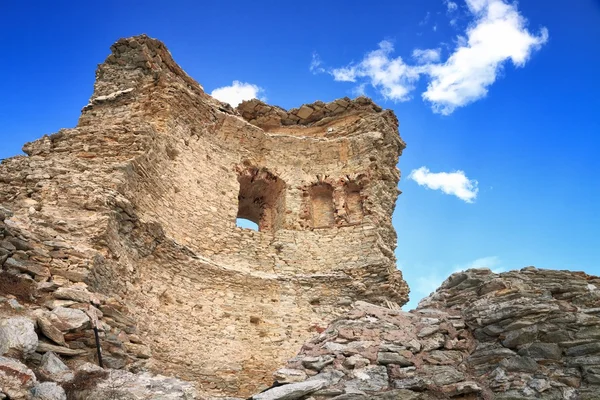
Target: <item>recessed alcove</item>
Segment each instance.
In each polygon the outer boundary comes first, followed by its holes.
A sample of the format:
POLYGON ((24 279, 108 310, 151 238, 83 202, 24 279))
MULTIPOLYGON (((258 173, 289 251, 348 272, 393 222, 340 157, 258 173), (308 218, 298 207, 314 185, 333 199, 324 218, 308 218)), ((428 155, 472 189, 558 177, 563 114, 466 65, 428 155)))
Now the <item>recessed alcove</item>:
POLYGON ((333 199, 333 187, 326 183, 320 183, 312 186, 309 191, 310 199, 310 207, 312 224, 313 228, 333 227, 335 220, 335 211, 333 199))
POLYGON ((345 210, 347 217, 348 222, 353 223, 357 223, 362 221, 363 215, 363 207, 361 193, 360 194, 361 189, 360 186, 353 182, 349 182, 344 186, 345 198, 345 210))
POLYGON ((247 220, 257 225, 259 231, 263 232, 270 231, 276 231, 282 227, 285 213, 285 182, 270 172, 263 169, 253 168, 245 171, 237 178, 240 185, 238 199, 238 209, 237 220, 247 220))

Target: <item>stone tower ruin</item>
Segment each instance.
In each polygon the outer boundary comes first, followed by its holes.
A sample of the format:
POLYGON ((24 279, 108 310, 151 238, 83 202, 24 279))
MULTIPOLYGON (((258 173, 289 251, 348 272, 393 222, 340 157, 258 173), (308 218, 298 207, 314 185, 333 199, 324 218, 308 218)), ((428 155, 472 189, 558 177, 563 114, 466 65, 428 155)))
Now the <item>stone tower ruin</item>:
MULTIPOLYGON (((38 250, 16 250, 18 263, 37 267, 31 275, 40 282, 58 276, 69 284, 85 284, 98 295, 119 300, 121 307, 103 304, 107 332, 134 334, 150 347, 152 355, 143 357, 148 368, 196 382, 205 392, 250 394, 262 383, 272 383, 272 372, 300 350, 302 343, 350 308, 357 299, 394 308, 408 301, 408 289, 394 258, 396 235, 391 222, 400 174, 396 166, 405 144, 398 135, 398 122, 392 111, 383 110, 367 98, 341 99, 329 103, 317 102, 288 111, 253 99, 234 109, 212 98, 176 64, 162 42, 143 36, 118 40, 105 62, 98 67, 93 94, 76 127, 44 137, 23 147, 28 156, 13 157, 0 164, 0 203, 13 212, 5 222, 38 250), (256 221, 259 232, 236 227, 236 217, 256 221)), ((105 345, 108 360, 125 364, 132 361, 125 351, 105 345)))

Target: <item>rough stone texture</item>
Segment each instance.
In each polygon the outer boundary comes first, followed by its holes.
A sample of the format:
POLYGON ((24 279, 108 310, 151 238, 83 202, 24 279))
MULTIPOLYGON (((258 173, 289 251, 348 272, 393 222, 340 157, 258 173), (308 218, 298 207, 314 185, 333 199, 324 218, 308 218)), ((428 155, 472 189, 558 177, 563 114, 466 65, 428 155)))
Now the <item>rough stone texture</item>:
POLYGON ((38 384, 32 388, 31 393, 31 400, 67 400, 66 393, 62 387, 53 382, 44 382, 38 384))
POLYGON ((0 320, 0 355, 5 355, 11 357, 21 357, 26 356, 32 353, 36 350, 38 343, 38 338, 34 330, 34 324, 30 319, 23 317, 12 317, 6 319, 0 320))
POLYGON ((72 381, 74 378, 74 374, 64 363, 57 355, 52 352, 46 352, 42 357, 39 368, 39 374, 45 379, 61 383, 72 381))
POLYGON ((35 385, 37 381, 36 377, 33 372, 25 365, 19 361, 6 357, 0 356, 0 395, 3 394, 7 395, 11 399, 26 399, 29 395, 29 389, 35 385))
POLYGON ((421 302, 416 310, 407 313, 357 301, 355 310, 333 322, 323 333, 304 344, 300 354, 289 361, 286 370, 294 371, 297 377, 303 371, 310 380, 336 372, 338 379, 310 395, 313 400, 330 399, 333 392, 339 395, 334 399, 377 398, 386 394, 395 398, 394 390, 401 389, 421 399, 457 398, 468 399, 597 399, 600 392, 600 278, 576 272, 544 270, 529 268, 497 275, 484 268, 454 274, 432 295, 421 302), (334 360, 317 371, 313 368, 314 360, 334 360))
POLYGON ((139 400, 161 399, 168 400, 190 400, 198 398, 193 383, 185 382, 173 378, 161 376, 155 376, 148 373, 133 374, 129 372, 121 370, 111 370, 107 378, 98 383, 98 385, 86 395, 88 399, 109 400, 116 399, 139 400))
POLYGON ((314 103, 288 111, 256 101, 244 102, 237 110, 208 96, 174 61, 162 42, 143 36, 119 40, 96 72, 94 92, 74 129, 65 129, 23 146, 27 156, 12 157, 0 163, 0 258, 5 279, 19 282, 23 290, 10 293, 24 302, 25 311, 42 308, 39 331, 55 344, 41 338, 37 353, 49 351, 78 360, 94 361, 95 351, 90 312, 97 318, 106 365, 116 368, 144 368, 193 381, 207 393, 248 395, 271 384, 271 373, 297 352, 302 343, 360 300, 397 308, 408 300, 408 289, 395 265, 396 236, 391 221, 400 173, 395 164, 405 145, 398 135, 398 121, 391 110, 383 110, 366 97, 314 103), (236 216, 251 219, 260 225, 260 232, 236 227, 236 216))

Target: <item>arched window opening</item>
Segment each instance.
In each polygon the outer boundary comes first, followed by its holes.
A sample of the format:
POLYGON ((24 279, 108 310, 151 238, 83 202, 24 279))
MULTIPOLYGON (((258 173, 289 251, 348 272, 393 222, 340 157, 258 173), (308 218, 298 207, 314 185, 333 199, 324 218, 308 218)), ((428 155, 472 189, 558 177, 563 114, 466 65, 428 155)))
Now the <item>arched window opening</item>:
POLYGON ((236 221, 236 226, 242 228, 257 231, 259 230, 259 227, 257 223, 247 219, 243 218, 237 218, 236 221))
POLYGON ((315 228, 330 227, 334 225, 335 217, 333 198, 333 189, 331 185, 324 183, 314 185, 310 188, 311 210, 312 227, 315 228))
POLYGON ((363 215, 363 208, 362 199, 360 191, 361 187, 351 181, 345 185, 345 209, 347 217, 348 222, 353 223, 357 223, 362 221, 363 215))
POLYGON ((238 212, 237 219, 245 219, 257 224, 259 231, 274 231, 282 227, 285 213, 285 183, 280 179, 268 171, 253 168, 246 171, 238 177, 240 188, 238 199, 238 212))

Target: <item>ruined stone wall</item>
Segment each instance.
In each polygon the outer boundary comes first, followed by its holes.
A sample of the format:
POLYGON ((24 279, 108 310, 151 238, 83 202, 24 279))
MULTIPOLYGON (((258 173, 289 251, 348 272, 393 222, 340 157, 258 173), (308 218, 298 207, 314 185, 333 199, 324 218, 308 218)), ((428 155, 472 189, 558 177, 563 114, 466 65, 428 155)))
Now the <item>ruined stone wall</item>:
MULTIPOLYGON (((404 145, 397 133, 398 122, 391 111, 384 111, 365 98, 307 105, 289 112, 254 101, 243 103, 238 111, 213 99, 177 65, 161 42, 142 36, 118 41, 106 61, 99 66, 93 96, 83 110, 78 125, 25 146, 28 157, 17 157, 0 163, 0 204, 13 211, 8 222, 38 241, 57 241, 73 251, 30 260, 50 271, 47 275, 25 274, 42 282, 52 281, 55 275, 86 283, 91 290, 123 300, 128 318, 136 320, 140 337, 153 351, 147 367, 197 382, 199 388, 217 393, 247 394, 271 380, 271 372, 294 353, 305 339, 360 299, 391 306, 406 303, 409 291, 396 267, 393 253, 396 237, 391 222, 399 175, 396 165, 404 145), (255 219, 260 225, 259 233, 234 226, 237 216, 255 219)), ((113 357, 131 362, 115 345, 113 357)))
POLYGON ((599 399, 600 388, 600 278, 580 272, 546 270, 528 267, 518 271, 496 274, 487 269, 474 269, 453 274, 412 312, 388 309, 357 301, 353 310, 336 320, 321 333, 305 343, 297 356, 274 374, 274 381, 285 385, 254 396, 255 400, 283 398, 286 393, 295 393, 299 399, 336 400, 400 399, 417 400, 452 399, 475 400, 550 399, 570 400, 599 399))

